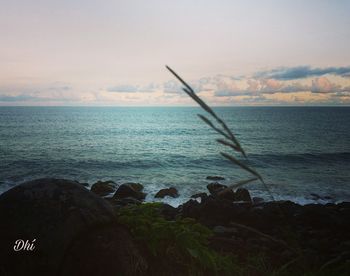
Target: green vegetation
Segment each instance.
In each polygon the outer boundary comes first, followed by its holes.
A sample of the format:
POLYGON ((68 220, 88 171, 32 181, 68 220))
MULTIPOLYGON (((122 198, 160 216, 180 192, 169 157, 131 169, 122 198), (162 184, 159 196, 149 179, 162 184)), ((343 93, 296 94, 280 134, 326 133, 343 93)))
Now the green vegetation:
POLYGON ((233 256, 222 256, 208 247, 208 240, 212 234, 211 230, 189 218, 181 219, 170 221, 165 220, 160 213, 161 204, 157 203, 148 203, 143 205, 125 207, 120 209, 118 213, 118 219, 120 223, 128 226, 135 239, 144 249, 145 253, 152 265, 151 268, 152 272, 158 275, 162 273, 169 275, 169 268, 180 273, 187 275, 201 275, 205 274, 214 275, 236 275, 242 273, 233 256))
POLYGON ((149 266, 149 275, 266 275, 281 276, 304 275, 347 275, 349 263, 339 267, 333 267, 329 269, 317 269, 310 267, 301 256, 281 266, 273 266, 261 252, 257 251, 253 252, 243 260, 238 258, 240 252, 237 252, 237 256, 230 254, 220 254, 209 247, 209 239, 213 234, 211 230, 192 219, 186 218, 178 218, 173 221, 166 220, 161 213, 162 207, 162 203, 146 203, 139 205, 131 205, 118 209, 118 221, 122 224, 127 226, 146 259, 149 266))

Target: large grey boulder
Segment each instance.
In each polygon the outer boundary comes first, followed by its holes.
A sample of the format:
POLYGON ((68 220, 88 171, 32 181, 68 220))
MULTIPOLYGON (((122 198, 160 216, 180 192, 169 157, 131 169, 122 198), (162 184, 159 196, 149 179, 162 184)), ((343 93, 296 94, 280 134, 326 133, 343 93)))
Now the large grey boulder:
POLYGON ((0 195, 0 220, 1 224, 0 235, 0 275, 91 275, 89 271, 97 275, 134 275, 140 273, 145 269, 146 265, 133 242, 127 230, 117 223, 112 207, 106 201, 75 182, 67 180, 47 178, 26 182, 0 195), (14 251, 15 242, 20 239, 31 242, 35 239, 33 251, 28 250, 14 251))

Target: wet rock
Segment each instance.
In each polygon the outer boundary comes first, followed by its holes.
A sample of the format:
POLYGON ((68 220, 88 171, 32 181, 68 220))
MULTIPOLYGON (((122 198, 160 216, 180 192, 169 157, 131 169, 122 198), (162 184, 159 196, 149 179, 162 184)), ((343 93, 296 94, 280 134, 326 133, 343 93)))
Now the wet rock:
POLYGON ((209 180, 216 181, 225 180, 225 178, 220 176, 207 176, 206 179, 209 180))
POLYGON ((237 201, 241 201, 252 202, 252 200, 250 194, 248 190, 244 188, 238 188, 235 193, 234 196, 234 200, 237 201))
POLYGON ((76 183, 81 185, 85 187, 89 187, 89 183, 81 182, 80 182, 76 180, 73 182, 77 182, 76 183))
POLYGON ((214 182, 209 184, 208 183, 207 188, 211 195, 216 196, 218 192, 219 192, 225 189, 226 187, 227 189, 227 186, 219 183, 218 182, 214 182))
POLYGON ((160 212, 163 217, 167 220, 175 220, 175 219, 178 214, 178 209, 168 204, 163 203, 160 208, 160 212))
POLYGON ((124 183, 124 185, 127 185, 131 187, 136 191, 141 192, 144 188, 144 186, 142 184, 133 182, 126 182, 128 183, 124 183))
POLYGON ((105 196, 109 194, 114 192, 116 185, 117 184, 112 181, 99 181, 95 183, 94 183, 91 188, 91 191, 100 196, 105 196))
POLYGON ((165 196, 169 196, 175 198, 179 196, 177 189, 173 187, 168 188, 162 189, 157 192, 155 196, 155 198, 164 198, 165 196))
POLYGON ((222 225, 224 226, 228 224, 232 218, 236 215, 235 208, 231 201, 223 199, 215 198, 213 196, 209 196, 204 202, 199 203, 195 200, 191 200, 182 205, 181 213, 183 217, 190 217, 196 219, 203 224, 209 226, 222 225))
POLYGON ((134 183, 131 185, 127 183, 126 184, 122 184, 118 189, 113 196, 113 199, 120 199, 129 197, 134 198, 138 200, 144 200, 146 196, 146 194, 140 191, 139 190, 139 186, 133 185, 134 183))
POLYGON ((221 199, 225 199, 230 201, 234 201, 236 198, 235 194, 233 190, 229 188, 224 188, 223 190, 219 190, 216 194, 216 198, 217 197, 221 199))
POLYGON ((126 275, 144 271, 146 265, 127 230, 122 226, 117 224, 113 209, 106 201, 74 181, 47 178, 27 182, 17 186, 4 193, 0 197, 0 219, 1 223, 0 234, 0 270, 3 275, 110 275, 114 273, 126 275), (35 247, 33 251, 21 251, 17 252, 13 250, 14 242, 19 239, 33 241, 35 238, 35 247), (141 265, 134 267, 135 262, 141 265))
POLYGON ((204 193, 198 193, 191 196, 191 198, 195 198, 193 199, 200 198, 202 202, 204 200, 209 196, 207 194, 203 192, 204 193))
POLYGON ((263 203, 264 201, 264 199, 260 197, 253 197, 252 200, 253 204, 257 205, 263 203))
POLYGON ((316 200, 322 199, 323 198, 319 195, 315 193, 310 193, 311 199, 316 200))
POLYGON ((105 198, 112 206, 116 207, 120 207, 130 205, 138 205, 142 203, 141 201, 136 199, 132 197, 127 197, 125 198, 118 199, 110 198, 105 198))

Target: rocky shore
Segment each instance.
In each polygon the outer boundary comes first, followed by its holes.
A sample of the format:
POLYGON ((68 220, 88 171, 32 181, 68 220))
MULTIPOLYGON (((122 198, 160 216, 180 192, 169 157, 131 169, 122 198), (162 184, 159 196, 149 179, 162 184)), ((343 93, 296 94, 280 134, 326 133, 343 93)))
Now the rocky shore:
MULTIPOLYGON (((40 179, 22 184, 0 195, 0 220, 2 226, 0 232, 0 275, 176 275, 191 274, 192 269, 199 269, 203 275, 212 275, 221 272, 197 267, 196 259, 201 257, 188 246, 192 267, 176 265, 170 249, 177 250, 176 245, 168 246, 166 233, 160 233, 156 240, 161 240, 166 249, 163 255, 155 258, 145 246, 148 237, 138 237, 130 224, 125 223, 125 210, 132 207, 137 214, 148 203, 142 203, 146 196, 141 183, 126 183, 119 185, 111 181, 95 183, 89 191, 82 183, 59 179, 40 179), (36 247, 32 250, 14 250, 15 243, 18 239, 30 242, 36 247), (120 219, 122 213, 124 220, 120 219)), ((207 185, 208 193, 195 194, 192 199, 176 208, 166 204, 157 204, 158 230, 183 221, 198 224, 209 232, 203 248, 216 256, 234 259, 242 275, 302 275, 306 273, 310 275, 349 275, 350 267, 350 203, 301 205, 288 201, 265 202, 259 198, 251 198, 248 190, 242 188, 234 191, 217 182, 207 185)), ((178 191, 172 187, 158 191, 156 197, 162 198, 167 196, 178 197, 178 191)), ((213 181, 221 181, 220 177, 208 177, 213 181)), ((226 275, 237 275, 237 271, 231 273, 225 270, 226 275)), ((152 223, 153 215, 148 218, 147 223, 152 223)), ((160 252, 164 249, 155 248, 160 252)))

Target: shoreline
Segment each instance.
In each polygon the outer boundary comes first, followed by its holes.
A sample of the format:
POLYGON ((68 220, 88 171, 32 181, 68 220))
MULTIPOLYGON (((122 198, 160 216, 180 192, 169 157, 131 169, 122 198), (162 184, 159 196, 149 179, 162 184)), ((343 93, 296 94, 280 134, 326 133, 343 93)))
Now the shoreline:
MULTIPOLYGON (((0 241, 6 246, 0 247, 0 258, 6 261, 1 269, 11 275, 22 275, 24 271, 39 275, 38 269, 44 265, 51 272, 63 271, 64 275, 85 275, 91 270, 98 269, 104 271, 102 275, 119 272, 124 275, 190 275, 192 270, 201 275, 272 275, 300 275, 307 272, 311 275, 326 275, 330 272, 337 275, 346 275, 337 272, 347 270, 350 263, 350 202, 335 204, 313 204, 301 205, 288 201, 277 201, 267 202, 250 196, 249 191, 243 188, 233 191, 225 186, 216 182, 207 185, 209 194, 201 193, 175 208, 165 203, 150 203, 144 202, 146 195, 143 191, 143 185, 136 183, 124 183, 116 188, 114 183, 110 181, 94 183, 90 190, 80 183, 68 180, 46 178, 27 182, 17 186, 0 195, 0 220, 4 226, 0 229, 0 241), (19 238, 37 240, 37 250, 40 254, 17 255, 13 250, 13 243, 19 238), (136 259, 140 266, 131 265, 136 259), (258 261, 264 264, 260 267, 254 262, 258 261), (103 197, 113 192, 113 197, 103 197), (200 203, 195 198, 202 198, 200 203)), ((176 189, 169 188, 158 191, 157 197, 178 196, 176 189)))
MULTIPOLYGON (((90 190, 80 183, 68 180, 46 178, 27 182, 17 186, 0 195, 0 214, 0 220, 4 226, 0 231, 0 240, 5 246, 0 249, 0 257, 5 260, 3 270, 11 275, 22 275, 14 270, 35 272, 44 264, 54 275, 60 270, 76 275, 83 275, 91 269, 103 269, 108 276, 111 272, 119 271, 123 274, 140 275, 135 269, 140 269, 143 275, 189 275, 191 270, 195 270, 201 275, 265 275, 278 274, 281 269, 288 273, 282 275, 300 275, 307 272, 311 275, 325 275, 329 272, 338 275, 348 270, 350 263, 350 202, 335 204, 313 204, 301 205, 288 201, 277 201, 267 202, 250 196, 249 191, 243 188, 233 191, 216 182, 208 185, 209 194, 200 193, 176 208, 164 203, 148 203, 143 201, 146 196, 143 192, 143 185, 136 183, 125 183, 119 186, 114 193, 113 197, 105 198, 115 188, 112 182, 97 182, 90 190), (13 242, 20 237, 38 239, 37 248, 39 255, 17 255, 13 253, 13 242), (139 259, 140 267, 136 268, 129 263, 139 259), (168 255, 169 249, 177 256, 168 255), (258 259, 264 266, 257 266, 258 259), (194 198, 202 198, 200 203, 194 198), (75 260, 82 258, 80 264, 75 260), (212 262, 208 268, 208 262, 212 262)), ((161 189, 156 195, 160 198, 167 196, 178 196, 176 189, 161 189)))
MULTIPOLYGON (((328 204, 338 204, 344 202, 350 202, 350 198, 349 200, 343 199, 345 200, 338 199, 325 193, 311 193, 304 196, 298 195, 294 196, 290 195, 283 195, 277 193, 273 194, 276 201, 290 201, 297 204, 301 205, 314 204, 319 204, 323 205, 328 204)), ((148 184, 143 184, 146 194, 144 201, 149 203, 156 202, 162 202, 170 205, 174 207, 177 207, 191 199, 191 196, 196 193, 208 192, 206 185, 211 183, 207 181, 199 191, 190 193, 183 189, 179 188, 179 195, 176 197, 166 197, 162 199, 158 199, 154 197, 157 192, 161 189, 167 187, 166 185, 161 185, 155 189, 147 189, 148 184)), ((119 186, 125 183, 134 183, 132 182, 124 181, 120 181, 116 182, 111 180, 98 180, 94 182, 82 182, 77 180, 69 179, 68 180, 79 183, 86 187, 87 189, 91 190, 92 186, 97 183, 102 182, 109 182, 113 183, 113 190, 109 194, 105 194, 104 197, 112 197, 116 190, 119 186)), ((19 181, 19 182, 15 184, 11 182, 6 181, 0 182, 1 185, 3 185, 0 190, 0 195, 13 188, 24 183, 29 181, 33 181, 41 178, 34 178, 32 179, 19 181)), ((268 199, 267 192, 255 190, 251 191, 248 187, 250 193, 252 197, 256 197, 263 198, 265 202, 273 201, 268 199)), ((175 187, 170 185, 169 187, 175 187)), ((221 181, 218 182, 221 184, 221 181)))

